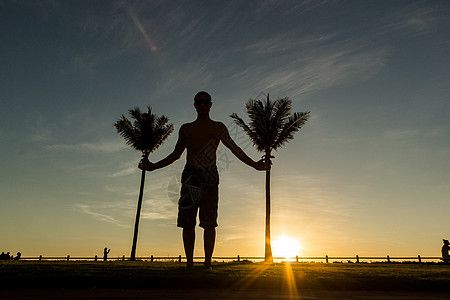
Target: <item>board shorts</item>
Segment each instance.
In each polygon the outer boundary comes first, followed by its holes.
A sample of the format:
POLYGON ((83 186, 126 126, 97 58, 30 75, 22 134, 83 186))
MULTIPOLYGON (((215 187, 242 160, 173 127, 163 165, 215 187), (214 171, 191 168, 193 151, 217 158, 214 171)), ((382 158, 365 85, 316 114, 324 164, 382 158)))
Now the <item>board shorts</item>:
POLYGON ((218 193, 219 175, 216 166, 203 167, 199 167, 191 165, 186 165, 182 173, 180 197, 178 204, 178 209, 177 226, 184 228, 191 228, 196 226, 197 213, 199 212, 200 227, 205 228, 213 228, 218 226, 217 220, 218 214, 218 193))

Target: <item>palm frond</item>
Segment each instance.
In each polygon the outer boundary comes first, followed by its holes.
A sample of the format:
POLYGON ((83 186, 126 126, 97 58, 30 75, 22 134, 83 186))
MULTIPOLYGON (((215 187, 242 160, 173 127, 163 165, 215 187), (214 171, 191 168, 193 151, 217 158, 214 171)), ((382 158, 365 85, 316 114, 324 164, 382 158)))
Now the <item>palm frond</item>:
POLYGON ((253 137, 251 135, 252 142, 256 145, 258 149, 265 149, 266 145, 270 143, 271 138, 270 129, 271 131, 270 125, 271 113, 270 102, 268 106, 260 100, 256 100, 250 99, 245 105, 247 113, 250 119, 249 126, 255 134, 253 137))
POLYGON ((285 97, 285 98, 275 100, 273 107, 274 107, 273 112, 273 116, 271 124, 271 128, 275 130, 280 130, 282 126, 290 115, 292 106, 292 102, 289 98, 285 97))
POLYGON ((272 149, 275 150, 279 148, 287 142, 294 138, 294 133, 298 132, 301 127, 306 123, 310 116, 310 112, 303 112, 299 113, 295 112, 292 116, 289 116, 287 121, 283 125, 278 137, 272 146, 272 149))
POLYGON ((120 119, 116 122, 114 126, 119 134, 125 139, 126 143, 127 144, 133 147, 134 147, 134 140, 136 140, 135 132, 132 124, 123 114, 120 119))
POLYGON ((260 144, 259 137, 257 133, 251 128, 235 113, 231 114, 230 117, 234 119, 235 124, 242 128, 244 131, 250 138, 254 145, 258 147, 258 144, 260 144))
POLYGON ((131 118, 132 118, 136 121, 134 122, 139 122, 141 121, 141 117, 142 113, 139 107, 134 107, 136 108, 130 109, 129 108, 128 112, 131 118))
POLYGON ((169 119, 163 115, 159 117, 153 114, 150 106, 148 106, 148 112, 143 112, 137 107, 128 110, 128 112, 131 118, 134 119, 133 123, 123 115, 121 117, 114 125, 118 133, 125 139, 126 143, 135 149, 144 153, 151 153, 163 143, 173 131, 173 124, 168 123, 169 119))
POLYGON ((280 147, 285 143, 293 139, 294 135, 305 123, 309 117, 309 112, 295 113, 291 115, 292 101, 287 97, 271 101, 268 94, 266 100, 250 99, 245 103, 246 112, 250 121, 248 125, 239 117, 234 112, 230 117, 234 118, 236 124, 241 127, 251 140, 258 151, 267 153, 280 147))
POLYGON ((169 120, 165 115, 156 118, 156 122, 154 124, 154 135, 155 141, 154 139, 153 147, 151 151, 153 151, 159 147, 169 136, 172 132, 173 132, 174 128, 173 124, 167 124, 169 120))

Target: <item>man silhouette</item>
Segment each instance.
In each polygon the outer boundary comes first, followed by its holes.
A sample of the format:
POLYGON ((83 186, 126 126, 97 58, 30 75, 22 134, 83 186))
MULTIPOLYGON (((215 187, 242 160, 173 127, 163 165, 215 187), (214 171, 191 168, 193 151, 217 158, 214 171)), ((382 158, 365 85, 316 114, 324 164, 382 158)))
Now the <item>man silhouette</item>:
POLYGON ((109 252, 110 254, 110 249, 109 249, 105 247, 104 250, 103 260, 106 261, 107 261, 108 257, 109 252))
POLYGON ((199 208, 200 227, 204 228, 204 246, 205 258, 204 265, 205 269, 211 269, 211 259, 214 248, 216 234, 218 201, 218 190, 219 178, 216 163, 216 152, 220 141, 242 162, 258 170, 265 170, 270 167, 270 163, 266 164, 263 159, 256 161, 247 156, 241 148, 232 140, 226 127, 223 123, 212 120, 209 115, 212 104, 211 96, 207 92, 201 91, 194 96, 194 106, 197 112, 197 120, 182 125, 179 131, 178 140, 172 153, 163 159, 155 163, 151 163, 146 157, 141 160, 138 166, 141 170, 151 171, 168 166, 179 159, 186 148, 187 150, 186 164, 181 179, 182 184, 178 206, 177 226, 183 228, 183 241, 187 262, 186 269, 191 269, 193 265, 193 258, 195 239, 195 231, 197 212, 199 208))

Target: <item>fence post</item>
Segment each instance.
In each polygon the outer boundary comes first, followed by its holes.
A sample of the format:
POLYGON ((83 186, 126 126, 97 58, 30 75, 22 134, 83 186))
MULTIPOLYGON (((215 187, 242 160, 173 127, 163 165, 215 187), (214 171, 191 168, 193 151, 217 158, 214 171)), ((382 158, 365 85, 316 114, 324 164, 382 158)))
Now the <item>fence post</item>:
POLYGON ((361 262, 359 260, 359 255, 356 255, 356 263, 357 263, 361 262))
POLYGON ((419 263, 421 263, 421 256, 419 254, 418 257, 419 263))
POLYGON ((70 259, 70 255, 67 255, 67 261, 71 260, 70 259))
POLYGON ((299 262, 299 258, 297 254, 296 256, 296 262, 298 263, 299 262))
POLYGON ((181 255, 179 255, 178 261, 181 263, 181 255))
POLYGON ((326 263, 329 263, 329 259, 327 254, 325 257, 326 261, 326 263))
POLYGON ((387 262, 390 263, 390 257, 391 256, 387 255, 387 262))
POLYGON ((240 262, 240 255, 237 256, 237 261, 240 262))

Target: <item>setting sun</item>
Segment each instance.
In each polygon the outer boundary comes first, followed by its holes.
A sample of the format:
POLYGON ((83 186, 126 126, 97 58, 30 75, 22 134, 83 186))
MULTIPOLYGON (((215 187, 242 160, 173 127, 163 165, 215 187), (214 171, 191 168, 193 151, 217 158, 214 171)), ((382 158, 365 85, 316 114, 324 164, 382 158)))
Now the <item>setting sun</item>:
POLYGON ((272 242, 272 246, 273 256, 276 257, 293 258, 297 255, 299 255, 299 251, 301 250, 301 246, 298 240, 295 239, 290 237, 284 236, 282 236, 272 242))

